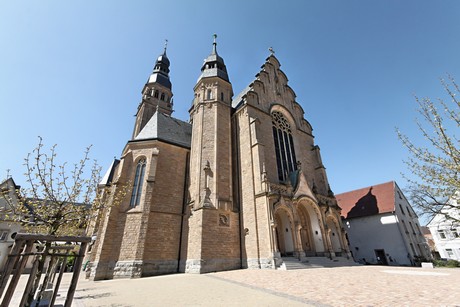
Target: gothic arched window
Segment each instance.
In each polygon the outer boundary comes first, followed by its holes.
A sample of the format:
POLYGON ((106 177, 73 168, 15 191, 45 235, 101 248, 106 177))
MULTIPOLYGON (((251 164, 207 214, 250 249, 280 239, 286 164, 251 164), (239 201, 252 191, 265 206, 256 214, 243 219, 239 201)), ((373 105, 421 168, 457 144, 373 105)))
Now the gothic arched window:
POLYGON ((135 176, 133 186, 130 204, 130 207, 135 207, 139 204, 141 196, 144 176, 145 175, 146 159, 142 159, 138 161, 136 168, 135 176))
POLYGON ((278 177, 280 181, 285 181, 287 174, 297 169, 296 159, 292 134, 291 127, 289 123, 282 113, 277 111, 272 112, 273 135, 274 139, 276 156, 278 172, 278 177))
POLYGON ((206 99, 211 100, 209 99, 213 99, 212 91, 213 90, 209 89, 208 88, 207 93, 206 99))

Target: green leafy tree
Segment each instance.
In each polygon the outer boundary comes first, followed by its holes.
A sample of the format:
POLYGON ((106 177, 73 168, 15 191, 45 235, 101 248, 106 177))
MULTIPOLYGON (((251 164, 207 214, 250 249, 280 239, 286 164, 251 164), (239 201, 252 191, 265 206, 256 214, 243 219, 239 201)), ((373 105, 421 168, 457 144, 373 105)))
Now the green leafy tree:
POLYGON ((454 222, 460 222, 458 212, 460 208, 457 203, 458 199, 457 194, 460 190, 460 144, 457 135, 460 124, 460 101, 456 98, 460 91, 460 87, 450 75, 447 80, 440 80, 447 95, 447 99, 416 98, 419 116, 416 121, 419 130, 427 142, 422 145, 416 144, 406 135, 397 129, 398 136, 402 143, 409 150, 409 158, 404 161, 411 175, 403 174, 408 183, 409 197, 419 212, 429 217, 439 214, 444 215, 445 219, 454 222))

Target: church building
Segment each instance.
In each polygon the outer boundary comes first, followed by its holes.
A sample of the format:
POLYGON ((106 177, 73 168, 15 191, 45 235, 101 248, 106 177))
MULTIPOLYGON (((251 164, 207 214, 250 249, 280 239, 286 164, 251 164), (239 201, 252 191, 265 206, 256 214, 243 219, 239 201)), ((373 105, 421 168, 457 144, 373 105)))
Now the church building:
POLYGON ((142 98, 137 110, 132 138, 127 143, 120 157, 114 161, 101 183, 109 199, 117 196, 116 190, 125 187, 128 192, 119 205, 106 208, 90 226, 89 234, 94 236, 95 241, 90 252, 90 279, 131 278, 181 272, 190 273, 203 273, 244 268, 259 269, 276 269, 282 265, 284 257, 295 257, 301 261, 309 257, 348 257, 349 250, 340 218, 341 211, 329 186, 319 147, 315 145, 311 125, 304 117, 304 111, 272 51, 253 80, 242 92, 235 96, 223 58, 218 54, 215 36, 211 52, 204 62, 198 80, 194 87, 194 98, 191 105, 177 104, 189 108, 190 120, 186 122, 173 117, 172 86, 169 77, 170 62, 165 51, 157 59, 152 73, 142 91, 142 98))

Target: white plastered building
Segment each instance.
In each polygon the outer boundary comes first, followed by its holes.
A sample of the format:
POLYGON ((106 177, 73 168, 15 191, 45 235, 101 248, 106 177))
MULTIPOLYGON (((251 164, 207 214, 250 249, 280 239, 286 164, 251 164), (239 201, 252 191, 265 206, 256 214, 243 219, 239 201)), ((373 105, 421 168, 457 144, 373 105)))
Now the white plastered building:
POLYGON ((431 233, 437 249, 441 258, 450 259, 460 261, 460 224, 458 221, 460 218, 460 207, 458 204, 458 193, 457 196, 449 201, 449 205, 443 207, 440 213, 434 216, 432 220, 428 224, 431 233))

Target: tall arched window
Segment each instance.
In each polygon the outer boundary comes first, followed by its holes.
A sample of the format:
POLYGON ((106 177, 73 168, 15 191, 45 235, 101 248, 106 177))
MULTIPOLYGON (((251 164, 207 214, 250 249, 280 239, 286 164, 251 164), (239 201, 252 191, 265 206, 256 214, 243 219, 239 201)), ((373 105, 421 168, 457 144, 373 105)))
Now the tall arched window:
POLYGON ((211 100, 209 99, 213 99, 213 94, 211 89, 209 89, 208 88, 207 93, 206 99, 211 100))
POLYGON ((130 203, 130 207, 134 208, 135 207, 139 204, 141 196, 144 176, 145 174, 146 160, 144 159, 140 159, 137 164, 134 181, 133 186, 131 199, 130 203))
POLYGON ((297 169, 296 158, 295 154, 291 128, 290 124, 281 112, 275 111, 272 113, 273 135, 274 139, 276 156, 278 172, 278 176, 280 181, 285 181, 287 174, 297 169))

